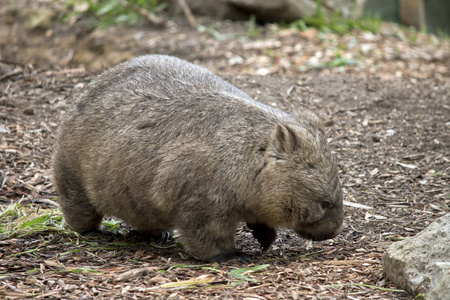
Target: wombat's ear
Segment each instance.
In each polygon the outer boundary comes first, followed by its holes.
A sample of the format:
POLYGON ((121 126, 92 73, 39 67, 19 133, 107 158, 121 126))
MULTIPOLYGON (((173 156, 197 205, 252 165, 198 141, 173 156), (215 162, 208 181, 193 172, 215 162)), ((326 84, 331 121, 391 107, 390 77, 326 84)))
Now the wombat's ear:
POLYGON ((277 124, 276 128, 271 137, 271 141, 270 145, 276 153, 281 154, 290 154, 294 152, 300 145, 299 138, 294 129, 287 125, 277 124))

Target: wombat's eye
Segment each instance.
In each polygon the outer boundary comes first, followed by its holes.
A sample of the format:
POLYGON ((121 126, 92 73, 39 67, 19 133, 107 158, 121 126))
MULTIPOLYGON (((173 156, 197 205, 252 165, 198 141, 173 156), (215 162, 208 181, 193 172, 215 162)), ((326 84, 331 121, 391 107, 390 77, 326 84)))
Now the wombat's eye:
POLYGON ((322 201, 321 204, 322 209, 328 209, 330 206, 330 202, 326 201, 322 201))

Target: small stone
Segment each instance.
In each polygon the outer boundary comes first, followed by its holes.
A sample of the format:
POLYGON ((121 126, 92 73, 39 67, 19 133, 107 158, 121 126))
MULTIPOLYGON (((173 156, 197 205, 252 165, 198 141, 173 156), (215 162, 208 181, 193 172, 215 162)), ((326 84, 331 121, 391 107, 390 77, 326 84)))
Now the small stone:
POLYGON ((2 124, 0 124, 0 133, 10 133, 10 129, 4 125, 2 124))
POLYGON ((328 127, 334 125, 334 120, 330 119, 325 121, 324 122, 324 126, 328 127))
POLYGON ((395 130, 389 129, 387 130, 386 131, 385 135, 388 136, 393 136, 395 134, 395 130))
POLYGON ((31 108, 27 108, 25 109, 24 109, 23 113, 26 115, 34 115, 34 110, 31 108))
POLYGON ((236 55, 229 58, 228 63, 231 66, 238 65, 244 63, 244 59, 240 56, 236 55))
POLYGON ((372 135, 372 140, 375 142, 380 142, 381 141, 381 137, 377 135, 372 135))
POLYGON ((260 69, 256 70, 255 74, 259 75, 264 76, 268 75, 270 72, 271 71, 267 68, 258 68, 260 69))

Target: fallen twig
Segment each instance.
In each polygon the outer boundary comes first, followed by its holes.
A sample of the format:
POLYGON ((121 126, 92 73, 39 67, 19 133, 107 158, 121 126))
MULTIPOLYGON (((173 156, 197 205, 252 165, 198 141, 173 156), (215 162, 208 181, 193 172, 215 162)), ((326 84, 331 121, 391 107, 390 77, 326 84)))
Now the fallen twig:
POLYGON ((191 26, 191 27, 196 28, 197 24, 197 23, 189 7, 186 3, 185 0, 178 0, 179 5, 180 5, 183 10, 184 14, 185 14, 188 21, 191 26))
POLYGON ((374 209, 373 207, 367 206, 359 203, 347 201, 343 201, 343 205, 346 206, 357 208, 368 209, 374 209))
POLYGON ((165 21, 161 18, 138 6, 132 4, 125 0, 119 0, 119 3, 123 6, 127 8, 129 8, 133 10, 137 13, 144 17, 151 23, 158 26, 161 26, 165 24, 165 21))
POLYGON ((139 268, 130 270, 125 272, 121 274, 116 278, 115 277, 115 281, 125 281, 136 278, 142 276, 143 276, 151 272, 154 272, 158 270, 158 267, 146 267, 142 268, 139 268))
POLYGON ((12 77, 16 75, 24 73, 23 72, 23 70, 15 70, 8 72, 2 76, 0 77, 0 81, 1 81, 10 77, 12 77))
POLYGON ((59 207, 59 204, 54 201, 47 199, 31 199, 31 202, 37 204, 44 204, 56 207, 59 207))
POLYGON ((0 63, 8 64, 13 65, 19 65, 17 66, 25 67, 25 65, 21 63, 12 61, 4 60, 5 59, 0 59, 0 63))

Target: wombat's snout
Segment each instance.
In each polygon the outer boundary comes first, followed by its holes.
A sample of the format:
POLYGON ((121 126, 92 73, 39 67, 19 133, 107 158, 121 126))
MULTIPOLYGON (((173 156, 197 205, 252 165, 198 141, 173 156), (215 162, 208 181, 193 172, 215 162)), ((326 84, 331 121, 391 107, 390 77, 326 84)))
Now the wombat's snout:
POLYGON ((343 226, 344 213, 343 212, 341 200, 338 205, 332 208, 332 209, 325 213, 321 220, 308 224, 304 225, 300 228, 295 231, 304 238, 316 241, 320 241, 333 238, 337 236, 342 230, 343 226))
POLYGON ((318 230, 317 226, 312 225, 304 230, 300 230, 296 232, 301 236, 301 237, 315 241, 320 241, 334 238, 335 237, 342 231, 342 223, 331 231, 328 227, 326 230, 322 231, 318 230))

